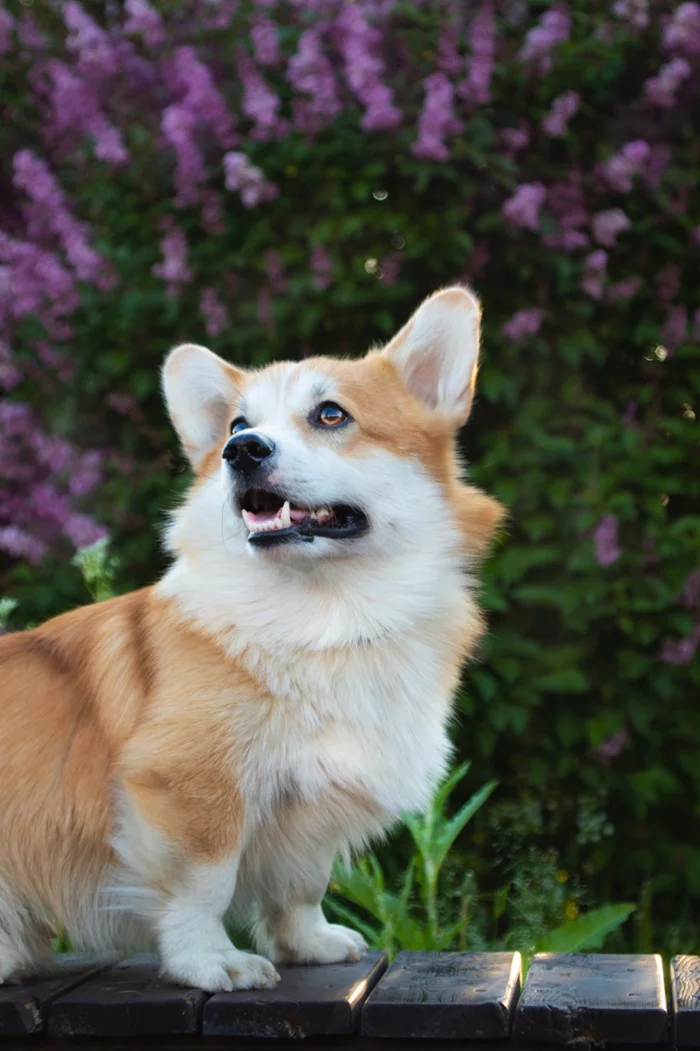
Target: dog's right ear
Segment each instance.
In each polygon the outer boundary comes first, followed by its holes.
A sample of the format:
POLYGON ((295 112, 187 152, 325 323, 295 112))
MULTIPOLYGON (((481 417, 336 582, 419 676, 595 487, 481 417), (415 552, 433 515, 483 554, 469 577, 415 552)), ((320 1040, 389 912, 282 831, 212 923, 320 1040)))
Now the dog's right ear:
POLYGON ((173 349, 167 356, 162 369, 162 388, 170 417, 193 468, 197 470, 206 452, 226 435, 226 429, 235 399, 242 386, 243 373, 204 347, 192 344, 184 344, 173 349))

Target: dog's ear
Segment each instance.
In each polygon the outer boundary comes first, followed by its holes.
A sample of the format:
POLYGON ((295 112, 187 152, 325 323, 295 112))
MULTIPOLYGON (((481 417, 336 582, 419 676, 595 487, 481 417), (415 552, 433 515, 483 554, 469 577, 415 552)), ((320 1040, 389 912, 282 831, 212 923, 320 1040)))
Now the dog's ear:
POLYGON ((428 409, 461 425, 469 415, 474 392, 478 362, 481 312, 479 302, 471 292, 458 285, 440 291, 424 301, 408 322, 381 352, 393 363, 407 389, 428 409))
POLYGON ((226 434, 226 427, 235 397, 242 385, 243 373, 204 347, 192 344, 183 344, 170 351, 164 363, 162 371, 162 387, 169 414, 187 455, 194 469, 198 468, 205 453, 226 434))

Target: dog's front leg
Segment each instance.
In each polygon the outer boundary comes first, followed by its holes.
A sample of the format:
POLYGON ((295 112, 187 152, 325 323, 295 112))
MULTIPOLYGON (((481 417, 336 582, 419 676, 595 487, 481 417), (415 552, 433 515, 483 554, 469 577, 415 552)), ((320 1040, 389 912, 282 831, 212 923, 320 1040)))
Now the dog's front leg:
POLYGON ((231 823, 228 836, 209 842, 206 835, 206 814, 198 807, 189 822, 187 804, 180 793, 165 789, 160 778, 152 780, 150 776, 142 776, 125 785, 119 829, 114 845, 124 868, 125 891, 128 903, 130 890, 134 905, 151 926, 160 952, 163 973, 178 983, 212 992, 273 987, 280 978, 268 959, 235 948, 224 928, 224 916, 233 899, 245 832, 241 822, 231 823))
POLYGON ((277 894, 273 892, 258 900, 258 921, 255 932, 255 947, 275 962, 291 962, 311 964, 327 964, 359 959, 367 949, 367 944, 362 936, 353 930, 341 925, 328 923, 320 905, 329 881, 331 862, 323 864, 304 859, 303 867, 296 868, 293 859, 287 858, 289 870, 285 873, 284 860, 280 859, 276 884, 277 894))

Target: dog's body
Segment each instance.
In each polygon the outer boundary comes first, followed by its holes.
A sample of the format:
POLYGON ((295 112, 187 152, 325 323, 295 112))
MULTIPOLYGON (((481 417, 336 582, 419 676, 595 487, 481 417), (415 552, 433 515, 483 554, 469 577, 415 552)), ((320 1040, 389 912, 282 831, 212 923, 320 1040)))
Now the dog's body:
POLYGON ((267 958, 237 951, 226 937, 222 919, 231 906, 256 915, 255 944, 269 959, 328 962, 355 957, 366 947, 358 934, 325 921, 320 907, 333 859, 388 827, 401 811, 423 808, 450 754, 445 730, 460 667, 483 631, 468 572, 487 546, 501 512, 494 500, 460 482, 453 437, 471 406, 478 347, 478 305, 465 290, 451 288, 428 301, 385 350, 352 363, 317 359, 243 374, 201 348, 186 346, 171 353, 163 380, 170 411, 196 472, 195 483, 168 533, 176 561, 159 585, 63 615, 32 631, 0 639, 0 981, 45 950, 49 915, 57 916, 78 946, 123 945, 156 940, 166 972, 176 980, 211 990, 267 986, 278 977, 267 958))

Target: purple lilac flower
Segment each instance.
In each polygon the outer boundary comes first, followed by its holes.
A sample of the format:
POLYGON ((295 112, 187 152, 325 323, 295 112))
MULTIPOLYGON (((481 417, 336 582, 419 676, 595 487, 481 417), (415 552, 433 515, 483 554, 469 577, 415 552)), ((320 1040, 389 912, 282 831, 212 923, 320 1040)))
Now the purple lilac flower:
POLYGON ((266 141, 285 132, 287 124, 279 118, 280 100, 257 70, 252 60, 241 49, 237 57, 237 68, 239 79, 243 89, 242 110, 245 116, 253 122, 251 137, 260 141, 266 141))
POLYGON ((639 405, 636 400, 630 400, 627 405, 621 417, 622 425, 628 428, 634 427, 637 421, 637 416, 639 405))
POLYGON ((12 45, 12 36, 15 20, 13 16, 2 6, 0 6, 0 55, 7 53, 10 49, 12 45))
POLYGON ((620 281, 610 286, 608 290, 608 297, 613 300, 620 301, 627 300, 633 297, 637 292, 641 284, 641 278, 637 277, 631 277, 620 281))
POLYGON ((0 286, 0 301, 8 317, 18 319, 30 314, 36 315, 46 328, 50 336, 56 336, 62 318, 70 314, 79 303, 73 275, 62 265, 56 256, 32 243, 15 240, 0 232, 0 265, 6 264, 5 271, 7 278, 0 286))
POLYGON ((596 750, 597 757, 604 762, 608 762, 618 757, 629 740, 629 735, 627 730, 623 728, 608 737, 600 743, 596 750))
POLYGON ((313 273, 312 284, 318 290, 324 290, 332 284, 333 274, 333 263, 329 254, 323 245, 319 244, 313 248, 310 261, 311 269, 313 273))
POLYGON ((672 263, 668 263, 661 270, 656 278, 656 290, 658 298, 662 303, 667 304, 674 300, 678 293, 680 288, 680 267, 676 264, 672 263))
POLYGON ((206 180, 206 170, 203 157, 195 139, 196 125, 196 117, 185 105, 175 104, 165 108, 161 121, 161 130, 165 139, 169 142, 175 154, 176 164, 174 179, 176 191, 175 204, 179 207, 198 203, 200 196, 200 187, 206 180))
POLYGON ((5 527, 0 527, 0 549, 6 552, 15 559, 24 559, 32 564, 40 563, 47 551, 47 544, 15 525, 10 525, 5 527))
POLYGON ((602 567, 610 565, 618 560, 620 553, 618 542, 618 521, 615 515, 608 513, 603 516, 593 532, 595 558, 602 567))
POLYGON ((165 27, 160 13, 146 0, 126 0, 125 7, 127 18, 124 24, 124 32, 128 35, 140 35, 148 48, 156 48, 162 44, 165 38, 165 27))
POLYGON ((124 392, 112 391, 107 395, 106 400, 108 405, 121 415, 136 421, 142 419, 142 413, 137 399, 132 395, 124 392))
POLYGON ((81 73, 100 80, 115 75, 119 65, 117 53, 109 36, 85 11, 77 0, 66 0, 61 8, 65 24, 69 31, 66 41, 67 50, 78 55, 77 68, 81 73))
POLYGON ((451 77, 457 77, 461 72, 463 65, 463 59, 459 52, 459 47, 462 31, 457 12, 452 11, 450 16, 446 20, 440 32, 436 60, 436 65, 439 70, 451 77))
POLYGON ((225 306, 219 300, 213 288, 204 288, 200 297, 200 311, 205 322, 205 327, 208 335, 213 338, 219 335, 229 323, 229 316, 225 306))
POLYGON ((502 331, 505 336, 515 342, 519 342, 527 336, 536 334, 540 329, 544 316, 544 311, 538 308, 531 307, 517 311, 511 319, 502 326, 502 331))
POLYGON ((255 61, 262 66, 273 66, 279 63, 281 57, 277 25, 271 18, 257 14, 254 19, 250 32, 251 39, 253 44, 255 61))
POLYGON ((398 278, 403 260, 401 251, 395 251, 384 257, 380 261, 380 276, 383 283, 388 286, 394 285, 398 278))
POLYGON ((294 124, 299 130, 313 135, 329 123, 341 110, 332 64, 323 51, 322 32, 320 26, 315 26, 302 33, 299 39, 297 53, 290 58, 287 70, 287 78, 297 94, 309 97, 303 98, 295 97, 293 104, 294 124))
POLYGON ((393 91, 379 79, 384 71, 384 64, 378 54, 382 34, 378 28, 370 25, 366 16, 366 5, 359 1, 345 5, 336 23, 338 47, 344 62, 345 74, 349 87, 365 108, 361 123, 363 130, 391 130, 401 122, 401 114, 393 101, 393 91))
POLYGON ((501 213, 506 221, 512 226, 536 231, 539 227, 539 211, 544 201, 546 194, 546 190, 543 184, 539 183, 522 184, 517 187, 515 194, 504 203, 501 209, 501 213))
POLYGON ((700 624, 697 624, 689 636, 681 640, 675 640, 669 639, 665 640, 660 659, 665 662, 677 665, 685 665, 690 664, 694 656, 700 640, 700 624))
POLYGON ((50 141, 67 145, 78 136, 89 136, 93 139, 95 156, 113 165, 125 164, 129 159, 129 153, 124 146, 120 132, 109 123, 102 113, 94 90, 84 79, 74 74, 64 63, 54 60, 48 64, 47 71, 51 80, 50 97, 51 121, 45 131, 50 141))
POLYGON ((693 340, 700 342, 700 307, 694 312, 693 323, 693 340))
POLYGON ((542 120, 542 127, 546 134, 552 137, 563 137, 567 134, 567 123, 576 113, 579 107, 580 97, 579 92, 569 91, 554 99, 550 111, 542 120))
POLYGON ((688 608, 695 609, 700 609, 700 568, 690 573, 685 582, 683 592, 683 602, 688 608))
POLYGON ((640 31, 646 28, 649 23, 649 4, 648 0, 617 0, 612 7, 612 13, 623 22, 627 23, 628 27, 636 31, 640 31))
POLYGON ((35 51, 40 52, 46 50, 47 44, 45 37, 40 32, 35 19, 30 12, 26 11, 22 13, 17 25, 18 38, 22 47, 30 51, 35 51))
POLYGON ((274 199, 278 194, 278 188, 265 180, 262 171, 253 165, 245 153, 232 151, 226 154, 223 159, 225 174, 225 187, 234 192, 239 192, 244 206, 248 208, 254 207, 260 203, 274 199))
POLYGON ((661 142, 656 144, 651 148, 648 161, 644 168, 643 174, 646 182, 653 189, 657 189, 660 184, 664 172, 668 166, 671 158, 671 150, 667 143, 661 142))
POLYGON ((670 308, 665 322, 661 331, 661 339, 662 343, 666 348, 670 355, 678 346, 685 342, 687 336, 688 322, 686 306, 677 305, 670 308))
POLYGON ((461 125, 455 118, 453 105, 454 95, 454 87, 446 75, 439 71, 428 76, 424 81, 425 91, 425 99, 418 123, 418 137, 411 147, 412 154, 428 160, 445 161, 449 158, 449 151, 445 142, 445 136, 460 131, 461 125))
POLYGON ((490 85, 494 67, 494 60, 496 29, 492 3, 486 3, 479 9, 470 26, 469 37, 471 52, 467 65, 467 75, 458 88, 459 95, 469 102, 483 104, 490 102, 490 85))
POLYGON ((188 266, 188 245, 184 234, 181 229, 176 226, 172 217, 166 217, 162 224, 164 233, 160 243, 163 260, 152 267, 152 273, 166 282, 166 293, 169 298, 175 298, 180 294, 182 287, 192 280, 192 273, 188 266))
POLYGON ((29 150, 20 150, 13 157, 14 186, 25 191, 29 200, 24 210, 30 236, 38 240, 52 235, 59 241, 68 261, 75 271, 77 278, 100 285, 106 269, 104 259, 91 248, 88 242, 88 227, 73 216, 67 206, 64 195, 57 180, 48 169, 48 165, 29 150))
POLYGON ((601 299, 603 294, 603 283, 607 266, 608 256, 604 250, 597 250, 587 256, 583 263, 584 268, 581 285, 585 292, 593 299, 601 299))
POLYGON ((210 129, 221 149, 229 149, 236 145, 237 139, 234 129, 234 121, 220 93, 215 85, 209 68, 198 57, 194 47, 184 46, 176 48, 173 55, 172 76, 176 89, 185 94, 180 103, 196 120, 199 125, 210 129))
POLYGON ((550 69, 552 65, 552 51, 559 45, 568 41, 570 32, 570 19, 568 13, 565 9, 553 9, 545 13, 540 19, 538 25, 527 32, 524 45, 518 55, 519 59, 529 65, 532 71, 544 76, 550 69))
POLYGON ((630 192, 632 188, 632 179, 642 173, 651 153, 651 146, 644 140, 635 140, 624 145, 620 151, 609 158, 598 167, 598 172, 611 187, 621 192, 630 192))
POLYGON ((223 234, 225 231, 225 226, 223 220, 223 204, 221 195, 211 187, 203 187, 200 194, 201 200, 201 207, 202 227, 209 234, 216 236, 223 234))
POLYGON ((675 58, 661 68, 657 76, 648 79, 645 83, 645 93, 647 100, 657 107, 671 109, 676 103, 676 93, 681 85, 691 74, 691 66, 684 58, 675 58))
POLYGON ((662 43, 663 49, 674 54, 691 55, 700 54, 700 4, 691 1, 680 4, 673 13, 671 20, 666 26, 663 32, 662 43))
POLYGON ((621 209, 617 208, 596 213, 593 217, 592 224, 594 238, 599 243, 609 247, 613 246, 619 234, 630 228, 631 224, 629 219, 621 209))
POLYGON ((263 258, 268 282, 272 290, 278 294, 283 294, 287 289, 288 283, 284 273, 284 266, 280 253, 273 249, 269 249, 265 253, 263 258))
POLYGON ((524 127, 518 128, 506 128, 501 130, 501 137, 509 151, 514 155, 529 145, 530 135, 528 129, 524 127))
POLYGON ((271 334, 274 332, 273 299, 271 291, 267 288, 261 288, 258 294, 256 304, 256 317, 259 322, 267 332, 271 334))

